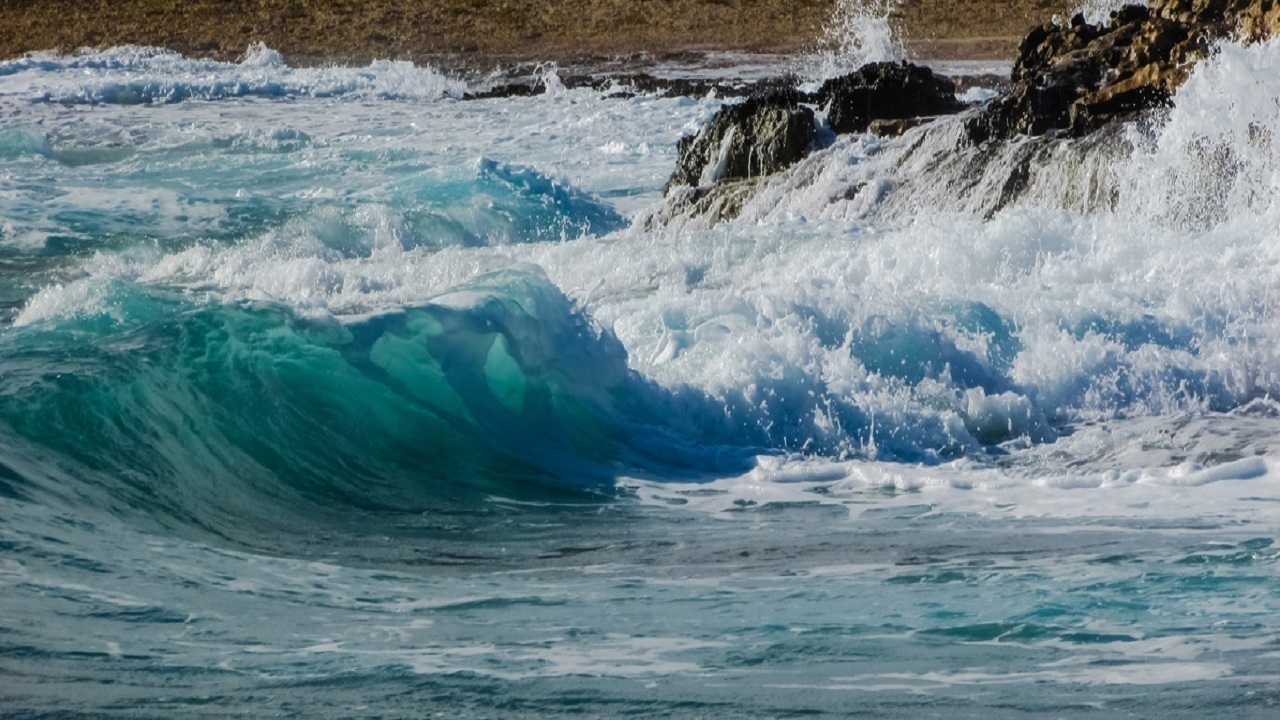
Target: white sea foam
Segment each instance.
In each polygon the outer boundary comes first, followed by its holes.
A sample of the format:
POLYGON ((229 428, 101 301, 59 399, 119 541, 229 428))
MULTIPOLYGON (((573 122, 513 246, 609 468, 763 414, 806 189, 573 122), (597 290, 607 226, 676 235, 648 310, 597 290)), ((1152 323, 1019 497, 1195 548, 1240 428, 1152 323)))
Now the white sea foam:
POLYGON ((463 94, 466 84, 446 77, 432 69, 401 61, 377 61, 364 68, 330 67, 290 68, 278 52, 256 43, 238 63, 191 59, 170 51, 144 47, 119 47, 101 51, 86 51, 70 57, 43 53, 0 63, 0 96, 9 95, 32 101, 68 104, 144 104, 246 97, 330 97, 347 96, 400 100, 427 100, 463 94))
MULTIPOLYGON (((1135 469, 1153 485, 1216 483, 1243 475, 1271 483, 1271 460, 1222 459, 1204 435, 1191 443, 1203 457, 1187 468, 1175 454, 1125 455, 1122 445, 1097 457, 1081 450, 1081 473, 1033 470, 1042 443, 1070 449, 1096 436, 1080 424, 1219 414, 1280 393, 1280 335, 1274 325, 1280 281, 1276 228, 1277 44, 1228 46, 1198 68, 1168 115, 1119 135, 1037 149, 1033 142, 1015 143, 992 158, 958 150, 959 122, 918 129, 895 141, 848 136, 771 181, 736 222, 569 235, 511 221, 536 216, 572 223, 600 197, 630 212, 657 205, 677 135, 694 130, 720 105, 718 99, 610 99, 582 89, 499 103, 417 103, 374 115, 357 102, 249 103, 231 127, 213 120, 191 123, 183 106, 112 109, 109 125, 128 126, 145 116, 162 121, 140 135, 111 135, 140 155, 131 161, 208 164, 208 189, 176 197, 135 189, 155 227, 192 226, 193 208, 212 206, 203 226, 222 233, 240 195, 285 209, 290 218, 228 241, 192 237, 176 248, 101 253, 82 265, 86 276, 49 286, 31 299, 17 323, 44 322, 68 313, 103 312, 120 283, 173 288, 224 300, 251 299, 286 303, 305 313, 351 317, 436 299, 478 274, 531 263, 623 342, 634 370, 657 385, 654 402, 672 404, 673 427, 714 444, 746 445, 839 463, 823 472, 858 478, 848 458, 936 462, 979 457, 996 446, 1020 459, 999 469, 960 464, 941 471, 866 482, 899 488, 1005 486, 1001 476, 1060 488, 1135 484, 1102 477, 1135 469), (1027 193, 1009 207, 992 210, 1012 164, 1035 162, 1027 193), (229 156, 236 164, 234 191, 218 174, 229 156)), ((210 77, 255 72, 276 83, 295 74, 266 51, 238 65, 210 64, 210 77)), ((31 152, 55 160, 93 129, 55 119, 48 143, 31 152)), ((72 209, 110 177, 110 164, 66 171, 90 192, 58 199, 72 209)), ((150 64, 115 51, 89 58, 95 63, 150 64)), ((1276 448, 1250 441, 1248 450, 1271 458, 1276 448)))
POLYGON ((819 82, 851 72, 868 63, 901 60, 906 56, 905 48, 894 34, 890 21, 891 14, 902 0, 839 0, 812 54, 801 61, 801 72, 808 80, 819 82))
MULTIPOLYGON (((1085 0, 1077 5, 1071 16, 1082 15, 1089 24, 1105 24, 1109 22, 1111 13, 1127 5, 1147 5, 1141 0, 1085 0)), ((1067 18, 1059 18, 1060 22, 1067 18)))
MULTIPOLYGON (((0 245, 25 306, 0 337, 7 354, 0 435, 0 619, 23 672, 7 675, 6 702, 28 715, 139 707, 170 715, 265 704, 297 714, 471 712, 501 695, 506 711, 550 715, 642 708, 657 714, 840 715, 855 703, 871 714, 926 714, 939 708, 1166 714, 1227 700, 1264 717, 1276 674, 1276 500, 1280 496, 1275 149, 1278 47, 1224 47, 1150 126, 1085 143, 1016 143, 988 157, 956 151, 957 125, 915 130, 898 140, 846 137, 773 181, 736 222, 611 229, 608 207, 641 219, 659 203, 679 135, 697 130, 721 100, 607 96, 584 89, 477 103, 364 94, 263 96, 135 105, 61 105, 13 87, 105 84, 128 50, 0 65, 0 245), (577 483, 586 464, 621 486, 616 498, 511 493, 530 462, 577 483), (452 425, 416 423, 442 408, 458 419, 483 409, 474 462, 431 482, 452 425), (1010 169, 1034 161, 1025 195, 995 208, 1010 169), (474 479, 495 498, 451 497, 474 479)), ((208 64, 205 87, 246 74, 298 87, 294 71, 265 49, 240 64, 208 64)))

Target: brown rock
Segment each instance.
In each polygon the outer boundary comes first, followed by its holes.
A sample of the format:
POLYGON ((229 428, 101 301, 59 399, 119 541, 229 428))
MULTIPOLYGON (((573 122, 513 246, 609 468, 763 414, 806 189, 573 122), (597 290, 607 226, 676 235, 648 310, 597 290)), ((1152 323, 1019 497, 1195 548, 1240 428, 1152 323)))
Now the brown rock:
POLYGON ((976 143, 1021 134, 1037 135, 1059 133, 1077 136, 1090 133, 1110 121, 1169 104, 1176 89, 1185 82, 1194 63, 1206 56, 1214 42, 1236 36, 1250 43, 1280 34, 1280 3, 1276 0, 1152 0, 1148 7, 1130 5, 1113 12, 1108 24, 1090 25, 1078 14, 1066 26, 1049 24, 1036 28, 1024 39, 1013 70, 1011 91, 968 122, 969 137, 976 143))
POLYGON ((912 129, 936 120, 936 117, 923 117, 888 119, 879 119, 871 121, 866 131, 880 137, 892 138, 901 136, 912 129))

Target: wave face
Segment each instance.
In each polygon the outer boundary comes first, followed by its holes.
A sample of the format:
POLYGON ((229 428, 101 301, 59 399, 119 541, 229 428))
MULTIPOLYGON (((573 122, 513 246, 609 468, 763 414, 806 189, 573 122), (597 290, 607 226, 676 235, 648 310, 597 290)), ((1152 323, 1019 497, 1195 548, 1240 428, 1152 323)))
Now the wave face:
POLYGON ((537 487, 605 487, 624 438, 614 405, 625 401, 631 379, 618 341, 591 327, 545 279, 534 273, 484 276, 428 303, 344 322, 305 317, 271 302, 188 306, 174 297, 119 283, 101 300, 112 313, 20 327, 5 336, 5 354, 11 360, 0 393, 0 418, 28 451, 8 458, 15 466, 36 467, 53 457, 54 483, 78 476, 132 509, 226 534, 228 523, 262 525, 285 503, 297 514, 308 505, 381 509, 428 508, 489 491, 508 497, 536 496, 537 487))
MULTIPOLYGON (((374 348, 378 331, 361 329, 395 315, 416 346, 439 346, 416 321, 436 299, 466 291, 477 278, 536 265, 538 281, 515 280, 511 292, 559 298, 524 308, 529 318, 497 321, 546 330, 535 345, 558 345, 556 329, 600 322, 615 345, 606 350, 584 341, 557 348, 556 365, 600 362, 599 381, 538 392, 571 398, 604 427, 600 445, 569 440, 549 464, 536 451, 547 439, 494 451, 573 486, 583 483, 570 457, 620 459, 610 445, 626 426, 652 426, 685 444, 738 448, 744 453, 936 463, 1055 441, 1081 423, 1197 412, 1228 413, 1278 394, 1274 243, 1262 241, 1274 225, 1274 115, 1255 89, 1226 81, 1227 76, 1267 77, 1276 47, 1226 48, 1200 69, 1167 117, 1082 142, 1029 141, 990 151, 953 151, 960 122, 942 121, 894 141, 847 137, 769 182, 735 222, 709 230, 692 225, 644 233, 626 217, 652 205, 672 150, 662 136, 698 125, 719 102, 642 97, 623 102, 586 91, 559 91, 515 110, 494 102, 461 103, 442 91, 392 117, 311 115, 267 99, 250 107, 255 123, 188 120, 194 98, 141 111, 157 121, 137 126, 138 111, 126 106, 87 121, 58 105, 47 106, 48 122, 19 124, 0 132, 0 151, 33 179, 10 185, 4 243, 24 267, 8 285, 14 352, 28 336, 53 349, 88 321, 104 347, 142 332, 132 308, 166 292, 181 299, 152 313, 186 318, 239 317, 256 304, 276 305, 279 324, 328 323, 374 348), (478 116, 507 122, 537 112, 524 140, 474 131, 478 116), (568 133, 592 148, 581 158, 552 149, 568 133), (1022 176, 1024 191, 1005 201, 1010 176, 1022 176), (679 408, 676 420, 653 423, 657 408, 679 408), (513 142, 525 163, 499 159, 513 142)), ((269 84, 291 83, 300 74, 260 47, 240 64, 210 63, 139 49, 11 62, 8 102, 25 103, 40 84, 177 67, 213 83, 235 82, 250 70, 269 84)), ((512 335, 497 344, 458 335, 458 357, 479 374, 491 346, 526 373, 550 361, 511 355, 512 335)), ((300 420, 325 397, 307 398, 303 382, 278 424, 298 440, 316 429, 300 420)), ((472 433, 544 437, 534 429, 559 423, 533 414, 519 430, 494 427, 472 433)), ((176 355, 165 360, 174 376, 206 374, 176 355)), ((453 389, 467 403, 485 394, 478 380, 453 389)), ((467 475, 416 461, 408 466, 427 475, 467 475)), ((262 330, 237 342, 270 344, 273 334, 262 330)), ((442 408, 429 406, 421 422, 435 429, 442 408)), ((191 387, 182 391, 215 398, 230 391, 191 387)), ((228 403, 253 417, 257 409, 243 400, 228 403)), ((373 366, 350 362, 353 378, 373 366)))
MULTIPOLYGON (((517 714, 842 716, 853 701, 879 716, 926 714, 1199 714, 1224 704, 1266 718, 1276 702, 1276 481, 1280 464, 1280 183, 1280 43, 1225 47, 1198 68, 1170 111, 1083 141, 1028 140, 978 150, 959 145, 960 117, 917 128, 894 140, 848 135, 763 183, 736 220, 709 227, 697 217, 657 224, 678 138, 699 128, 726 100, 621 95, 559 86, 541 96, 463 101, 465 83, 408 63, 298 70, 264 47, 233 64, 137 47, 0 63, 0 514, 0 619, 0 656, 0 703, 34 715, 63 711, 165 717, 203 714, 210 703, 316 716, 365 696, 386 716, 495 707, 517 714)), ((894 53, 863 31, 842 53, 894 53)))

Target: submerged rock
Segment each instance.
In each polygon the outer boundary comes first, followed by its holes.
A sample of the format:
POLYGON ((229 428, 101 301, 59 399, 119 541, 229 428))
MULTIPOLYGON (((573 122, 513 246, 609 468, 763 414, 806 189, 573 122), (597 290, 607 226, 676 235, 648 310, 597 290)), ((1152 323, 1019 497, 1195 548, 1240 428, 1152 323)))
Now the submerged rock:
MULTIPOLYGON (((837 133, 867 132, 875 121, 916 119, 954 113, 965 107, 955 97, 955 84, 950 80, 936 75, 928 68, 907 63, 878 62, 868 64, 849 74, 826 81, 818 93, 819 103, 827 109, 829 127, 837 133)), ((885 127, 897 128, 901 126, 885 123, 885 127)))
POLYGON ((753 96, 742 103, 723 107, 696 135, 683 137, 679 142, 677 166, 666 187, 667 193, 677 186, 706 187, 729 181, 747 179, 772 174, 797 162, 807 154, 814 141, 816 130, 813 110, 799 104, 798 94, 793 90, 774 90, 753 96))
POLYGON ((1195 62, 1206 56, 1214 42, 1232 37, 1251 42, 1272 36, 1280 27, 1280 5, 1273 0, 1153 0, 1148 6, 1129 5, 1112 12, 1108 23, 1093 25, 1077 14, 1066 26, 1052 23, 1035 28, 1023 41, 1013 71, 1011 92, 994 101, 966 124, 973 142, 1010 138, 1019 134, 1043 135, 1048 134, 1085 135, 1116 119, 1124 119, 1142 111, 1169 105, 1176 89, 1187 79, 1195 62))

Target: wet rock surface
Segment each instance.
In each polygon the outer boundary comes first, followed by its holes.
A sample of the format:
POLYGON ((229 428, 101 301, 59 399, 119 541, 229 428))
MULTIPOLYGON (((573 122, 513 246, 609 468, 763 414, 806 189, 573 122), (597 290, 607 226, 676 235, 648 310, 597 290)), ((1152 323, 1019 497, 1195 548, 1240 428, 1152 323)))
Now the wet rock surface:
POLYGON ((967 123, 968 132, 973 142, 1010 138, 1018 134, 1083 136, 1115 120, 1127 119, 1142 111, 1169 105, 1175 91, 1187 79, 1195 63, 1209 54, 1214 43, 1231 37, 1253 42, 1273 35, 1280 26, 1280 7, 1275 0, 1154 0, 1147 6, 1131 5, 1115 10, 1105 23, 1091 24, 1078 14, 1065 25, 1050 23, 1034 29, 1022 42, 1013 72, 1010 92, 994 101, 967 123))
POLYGON ((761 179, 796 164, 820 144, 814 106, 826 110, 830 132, 837 134, 867 132, 893 138, 942 114, 958 112, 965 106, 955 98, 955 84, 924 67, 903 63, 871 63, 850 74, 826 82, 816 94, 799 93, 793 79, 778 79, 756 86, 755 93, 744 103, 724 106, 697 134, 679 140, 677 165, 663 192, 667 198, 667 216, 703 217, 713 223, 735 217, 760 186, 761 179))
POLYGON ((794 90, 770 90, 753 96, 742 103, 724 106, 699 133, 679 140, 677 167, 667 185, 667 189, 677 186, 700 187, 772 174, 797 162, 809 152, 817 135, 813 109, 799 103, 799 94, 794 90))
POLYGON ((792 165, 813 150, 818 135, 812 105, 826 109, 829 129, 836 134, 869 132, 894 137, 936 116, 957 112, 965 106, 955 98, 955 84, 924 67, 905 63, 871 63, 852 73, 827 81, 816 94, 800 94, 791 79, 778 79, 759 85, 746 103, 726 106, 697 134, 680 139, 677 166, 666 187, 668 195, 674 187, 706 187, 768 175, 792 165))
MULTIPOLYGON (((957 178, 953 195, 978 197, 972 209, 990 216, 1029 192, 1048 193, 1038 168, 1063 147, 1078 158, 1084 195, 1063 200, 1093 206, 1114 202, 1090 158, 1125 151, 1122 123, 1169 104, 1198 61, 1209 55, 1217 43, 1227 40, 1255 42, 1280 35, 1280 0, 1153 0, 1147 5, 1127 5, 1112 12, 1104 22, 1090 23, 1082 15, 1034 28, 1023 40, 1010 78, 998 97, 964 115, 960 122, 938 131, 928 159, 917 154, 921 135, 904 154, 925 173, 942 172, 957 178), (1063 146, 1053 138, 1087 136, 1087 140, 1063 146), (1035 143, 1005 143, 1018 136, 1034 136, 1035 143)), ((678 166, 665 190, 667 202, 656 220, 699 217, 712 223, 737 216, 764 185, 764 176, 795 164, 815 145, 808 103, 825 111, 833 134, 867 132, 884 137, 897 137, 942 115, 964 110, 952 82, 924 68, 904 63, 871 63, 847 75, 827 81, 817 93, 802 96, 788 90, 768 101, 757 100, 723 109, 699 135, 680 140, 678 166), (782 131, 793 118, 803 118, 803 131, 785 143, 771 138, 789 136, 782 131)), ((865 195, 860 185, 832 198, 852 201, 865 195)))
MULTIPOLYGON (((568 90, 587 88, 619 97, 627 97, 639 94, 653 94, 665 96, 701 97, 713 93, 725 97, 739 97, 757 95, 794 85, 793 79, 782 77, 753 81, 727 79, 662 77, 641 73, 570 74, 558 79, 559 84, 568 90)), ((534 73, 509 78, 486 89, 465 93, 462 100, 477 100, 535 96, 546 93, 550 88, 547 77, 534 73)))
POLYGON ((964 107, 956 98, 956 88, 951 80, 936 75, 928 68, 908 63, 878 62, 868 64, 851 73, 825 82, 818 94, 818 102, 827 110, 829 127, 836 133, 866 132, 875 121, 912 119, 955 113, 964 107))

